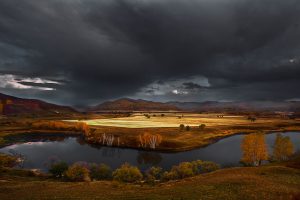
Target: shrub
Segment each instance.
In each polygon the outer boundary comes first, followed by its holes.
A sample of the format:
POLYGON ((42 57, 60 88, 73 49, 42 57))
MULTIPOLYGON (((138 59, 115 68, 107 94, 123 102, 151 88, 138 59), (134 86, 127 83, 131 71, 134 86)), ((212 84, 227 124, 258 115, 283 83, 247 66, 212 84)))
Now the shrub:
POLYGON ((151 185, 155 185, 155 179, 156 181, 155 177, 149 174, 146 174, 146 178, 145 179, 146 183, 150 184, 151 185))
POLYGON ((1 154, 0 152, 0 167, 14 167, 12 166, 16 165, 17 162, 17 158, 9 155, 1 154))
POLYGON ((185 127, 184 124, 180 124, 179 128, 181 129, 179 130, 184 130, 185 127))
POLYGON ((206 173, 218 170, 219 168, 220 170, 220 166, 217 164, 213 162, 208 161, 204 161, 202 165, 202 172, 205 173, 206 173))
POLYGON ((177 173, 177 176, 180 178, 184 178, 189 177, 194 175, 193 167, 192 163, 188 162, 183 162, 181 163, 177 166, 173 166, 171 170, 171 172, 177 173))
POLYGON ((90 168, 90 175, 92 179, 101 180, 108 180, 112 178, 112 171, 110 167, 104 164, 96 165, 98 164, 92 164, 90 168))
POLYGON ((41 129, 54 130, 71 131, 75 131, 82 132, 87 135, 90 131, 90 130, 89 126, 85 123, 84 122, 68 123, 60 121, 36 121, 38 122, 34 122, 29 126, 34 129, 41 129))
POLYGON ((113 173, 113 179, 121 182, 125 182, 132 183, 137 182, 141 180, 142 180, 143 176, 139 169, 136 167, 129 165, 131 164, 125 163, 120 168, 116 169, 113 173))
POLYGON ((87 168, 82 166, 82 165, 76 163, 72 165, 71 165, 66 172, 66 175, 69 180, 74 181, 90 181, 89 172, 89 170, 87 168))
POLYGON ((214 163, 215 162, 196 160, 198 161, 188 162, 183 162, 181 163, 177 166, 173 166, 171 170, 168 172, 164 172, 161 177, 161 180, 164 181, 174 180, 178 179, 182 179, 188 177, 189 177, 203 173, 214 171, 220 168, 218 164, 214 163))
POLYGON ((167 172, 167 171, 163 173, 162 176, 161 180, 163 181, 167 181, 179 179, 178 174, 177 172, 173 171, 167 172))
POLYGON ((64 162, 60 162, 52 164, 49 170, 49 171, 54 177, 59 178, 63 177, 63 176, 68 169, 68 164, 64 162))
POLYGON ((205 124, 201 124, 200 126, 199 124, 199 129, 203 130, 206 126, 205 124))
POLYGON ((162 179, 161 178, 163 171, 161 167, 151 167, 146 173, 147 176, 151 176, 154 177, 155 181, 156 180, 162 179))
POLYGON ((190 131, 191 127, 190 129, 190 126, 186 126, 186 131, 190 131))
POLYGON ((220 167, 219 165, 213 162, 208 161, 204 161, 199 160, 195 161, 191 162, 191 163, 193 166, 193 171, 195 175, 203 173, 211 172, 219 169, 220 167))

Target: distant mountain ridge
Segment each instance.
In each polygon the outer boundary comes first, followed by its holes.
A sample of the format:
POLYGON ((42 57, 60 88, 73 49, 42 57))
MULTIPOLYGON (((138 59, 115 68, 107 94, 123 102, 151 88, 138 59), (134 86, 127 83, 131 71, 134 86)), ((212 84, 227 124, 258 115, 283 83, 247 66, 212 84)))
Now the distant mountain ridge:
POLYGON ((144 100, 139 99, 137 100, 127 98, 123 98, 113 101, 108 101, 98 105, 89 109, 89 111, 95 112, 100 111, 172 111, 170 110, 177 111, 206 112, 226 112, 230 113, 249 112, 300 112, 300 101, 265 101, 233 102, 220 102, 216 101, 196 102, 169 102, 163 103, 144 100))
MULTIPOLYGON (((122 98, 117 100, 105 102, 95 106, 84 110, 88 112, 104 112, 117 111, 121 112, 125 111, 128 112, 135 111, 178 111, 219 113, 220 112, 226 113, 269 112, 295 112, 300 113, 300 101, 271 101, 229 102, 208 101, 206 102, 175 102, 177 101, 163 103, 139 99, 122 98)), ((42 115, 62 115, 69 114, 67 115, 78 113, 76 110, 68 106, 62 106, 35 99, 27 99, 15 97, 0 93, 0 115, 7 115, 30 114, 39 116, 42 115)))
POLYGON ((40 100, 34 99, 25 99, 7 95, 5 94, 0 93, 0 115, 7 115, 28 114, 33 114, 50 115, 65 114, 76 113, 78 112, 74 109, 70 107, 66 106, 62 106, 45 102, 40 100))
POLYGON ((123 98, 113 101, 108 101, 98 105, 89 109, 89 111, 95 112, 100 111, 173 111, 177 111, 179 110, 176 106, 165 103, 149 101, 145 100, 138 99, 138 100, 127 98, 123 98))
POLYGON ((275 111, 282 112, 300 112, 300 102, 298 101, 260 101, 238 102, 222 102, 212 101, 208 101, 206 102, 168 102, 169 105, 172 105, 177 107, 182 110, 190 111, 209 112, 242 112, 240 111, 249 112, 277 112, 275 111))

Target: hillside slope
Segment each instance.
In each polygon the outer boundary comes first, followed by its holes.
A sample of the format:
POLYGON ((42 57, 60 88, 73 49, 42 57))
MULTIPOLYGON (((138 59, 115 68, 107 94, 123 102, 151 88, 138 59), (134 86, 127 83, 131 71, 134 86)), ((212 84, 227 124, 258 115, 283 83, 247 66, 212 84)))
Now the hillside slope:
POLYGON ((300 195, 300 170, 295 168, 276 165, 278 166, 271 166, 235 168, 226 169, 185 179, 175 182, 170 182, 159 184, 155 186, 127 184, 120 184, 116 182, 103 181, 85 182, 63 182, 47 180, 40 180, 36 178, 26 179, 26 177, 13 177, 8 174, 4 174, 0 172, 0 199, 6 200, 21 199, 76 199, 127 200, 168 200, 172 199, 177 200, 200 200, 198 199, 209 200, 219 199, 226 200, 275 200, 273 199, 296 200, 300 195))
POLYGON ((0 114, 5 115, 10 115, 27 114, 48 115, 66 114, 77 113, 73 108, 66 106, 62 106, 49 103, 40 100, 32 99, 25 99, 7 95, 0 93, 0 114))
POLYGON ((117 99, 119 100, 105 102, 89 109, 89 111, 95 112, 100 111, 164 111, 179 110, 176 106, 167 104, 165 103, 157 102, 142 100, 136 100, 127 98, 123 98, 121 99, 117 99))

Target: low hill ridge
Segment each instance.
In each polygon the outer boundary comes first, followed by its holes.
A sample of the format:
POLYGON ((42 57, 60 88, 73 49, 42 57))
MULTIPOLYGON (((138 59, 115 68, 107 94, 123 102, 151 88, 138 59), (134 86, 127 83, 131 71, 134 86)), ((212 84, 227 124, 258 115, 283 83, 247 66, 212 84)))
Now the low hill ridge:
POLYGON ((28 99, 20 98, 0 93, 0 115, 8 115, 29 114, 33 114, 48 115, 63 114, 67 114, 76 113, 78 112, 74 109, 70 107, 66 106, 62 106, 35 99, 28 99))
POLYGON ((99 111, 169 111, 173 110, 174 111, 179 110, 176 106, 165 103, 150 101, 139 99, 122 98, 114 101, 108 101, 91 108, 90 107, 90 111, 96 112, 99 111))

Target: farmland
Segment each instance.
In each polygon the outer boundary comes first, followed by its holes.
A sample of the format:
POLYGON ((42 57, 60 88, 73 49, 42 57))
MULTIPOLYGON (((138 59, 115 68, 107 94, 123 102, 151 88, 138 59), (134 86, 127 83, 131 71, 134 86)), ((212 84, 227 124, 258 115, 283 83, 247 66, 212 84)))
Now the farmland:
MULTIPOLYGON (((180 124, 182 124, 196 127, 202 124, 204 124, 209 127, 213 127, 227 125, 227 126, 234 125, 246 125, 250 123, 245 116, 229 116, 231 115, 220 117, 216 117, 223 115, 213 114, 195 114, 191 113, 185 114, 177 113, 167 113, 151 114, 147 114, 143 115, 142 113, 138 113, 128 117, 102 119, 78 120, 67 120, 71 122, 74 121, 79 121, 87 123, 88 125, 97 126, 124 127, 123 128, 161 128, 165 127, 170 128, 179 127, 180 124)), ((263 119, 259 120, 256 124, 263 124, 270 123, 275 120, 271 118, 266 118, 268 119, 263 119)))
POLYGON ((216 114, 194 114, 196 113, 184 114, 167 113, 161 114, 145 114, 137 113, 127 117, 105 118, 100 119, 78 120, 69 120, 66 122, 86 122, 94 131, 85 138, 91 143, 98 144, 104 133, 115 136, 121 141, 117 145, 122 147, 139 148, 139 136, 143 134, 149 134, 160 135, 162 138, 162 143, 154 150, 167 151, 185 151, 205 146, 225 137, 241 133, 250 133, 261 132, 265 133, 281 131, 296 131, 300 130, 300 120, 291 120, 272 117, 264 118, 259 118, 254 121, 248 120, 247 116, 235 116, 216 114), (201 123, 205 125, 205 127, 200 127, 201 123), (181 123, 184 127, 180 128, 181 123))

